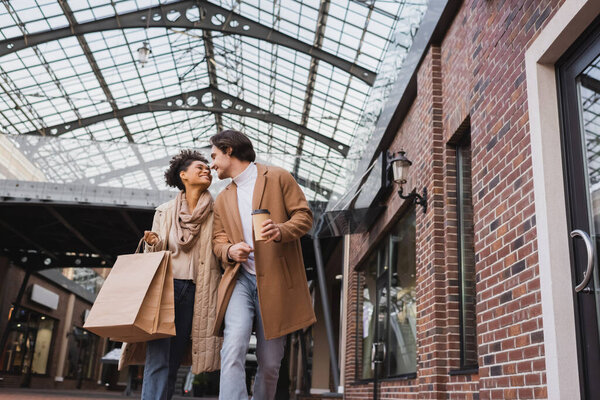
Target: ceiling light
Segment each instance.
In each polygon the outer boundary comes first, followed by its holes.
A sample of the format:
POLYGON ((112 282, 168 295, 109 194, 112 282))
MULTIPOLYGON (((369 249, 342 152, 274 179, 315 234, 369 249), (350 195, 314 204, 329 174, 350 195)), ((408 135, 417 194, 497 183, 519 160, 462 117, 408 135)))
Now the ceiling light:
POLYGON ((143 42, 143 46, 139 48, 138 49, 138 59, 143 68, 148 61, 149 57, 149 56, 152 52, 148 46, 148 42, 143 42))

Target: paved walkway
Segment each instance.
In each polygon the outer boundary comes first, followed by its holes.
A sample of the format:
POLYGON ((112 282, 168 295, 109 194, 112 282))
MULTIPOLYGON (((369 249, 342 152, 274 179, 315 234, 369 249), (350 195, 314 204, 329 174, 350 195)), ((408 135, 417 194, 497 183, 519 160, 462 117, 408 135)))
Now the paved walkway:
MULTIPOLYGON (((138 392, 129 397, 124 396, 122 392, 93 391, 77 390, 55 390, 25 389, 0 388, 0 400, 77 400, 94 400, 115 399, 128 400, 126 399, 136 400, 140 398, 140 393, 138 392)), ((216 397, 192 397, 174 396, 172 400, 216 400, 216 397)))

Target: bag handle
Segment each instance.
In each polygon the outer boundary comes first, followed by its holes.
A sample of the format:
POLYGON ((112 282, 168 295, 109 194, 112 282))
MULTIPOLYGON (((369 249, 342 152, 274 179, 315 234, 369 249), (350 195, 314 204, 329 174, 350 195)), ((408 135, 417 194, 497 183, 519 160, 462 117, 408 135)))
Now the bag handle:
POLYGON ((144 241, 144 238, 142 237, 139 242, 134 254, 136 254, 140 253, 141 248, 144 241))

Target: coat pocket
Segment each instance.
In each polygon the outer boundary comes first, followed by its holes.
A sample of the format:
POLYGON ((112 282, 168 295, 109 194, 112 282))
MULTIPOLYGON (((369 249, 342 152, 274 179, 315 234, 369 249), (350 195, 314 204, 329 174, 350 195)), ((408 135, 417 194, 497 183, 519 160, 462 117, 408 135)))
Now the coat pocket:
POLYGON ((287 288, 291 289, 293 286, 293 282, 289 268, 285 257, 279 257, 280 262, 280 266, 283 271, 283 273, 285 281, 287 288))

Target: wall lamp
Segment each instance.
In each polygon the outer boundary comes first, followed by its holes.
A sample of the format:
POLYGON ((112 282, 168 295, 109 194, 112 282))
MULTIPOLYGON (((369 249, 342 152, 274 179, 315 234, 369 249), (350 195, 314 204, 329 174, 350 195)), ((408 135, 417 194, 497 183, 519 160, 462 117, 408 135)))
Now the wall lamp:
POLYGON ((393 174, 393 181, 400 185, 398 193, 400 198, 413 202, 423 207, 423 213, 426 213, 427 207, 427 188, 424 187, 421 195, 417 193, 415 188, 407 195, 403 195, 403 184, 407 183, 407 180, 409 169, 412 163, 405 155, 405 151, 400 151, 396 154, 388 152, 388 169, 391 169, 393 174))

